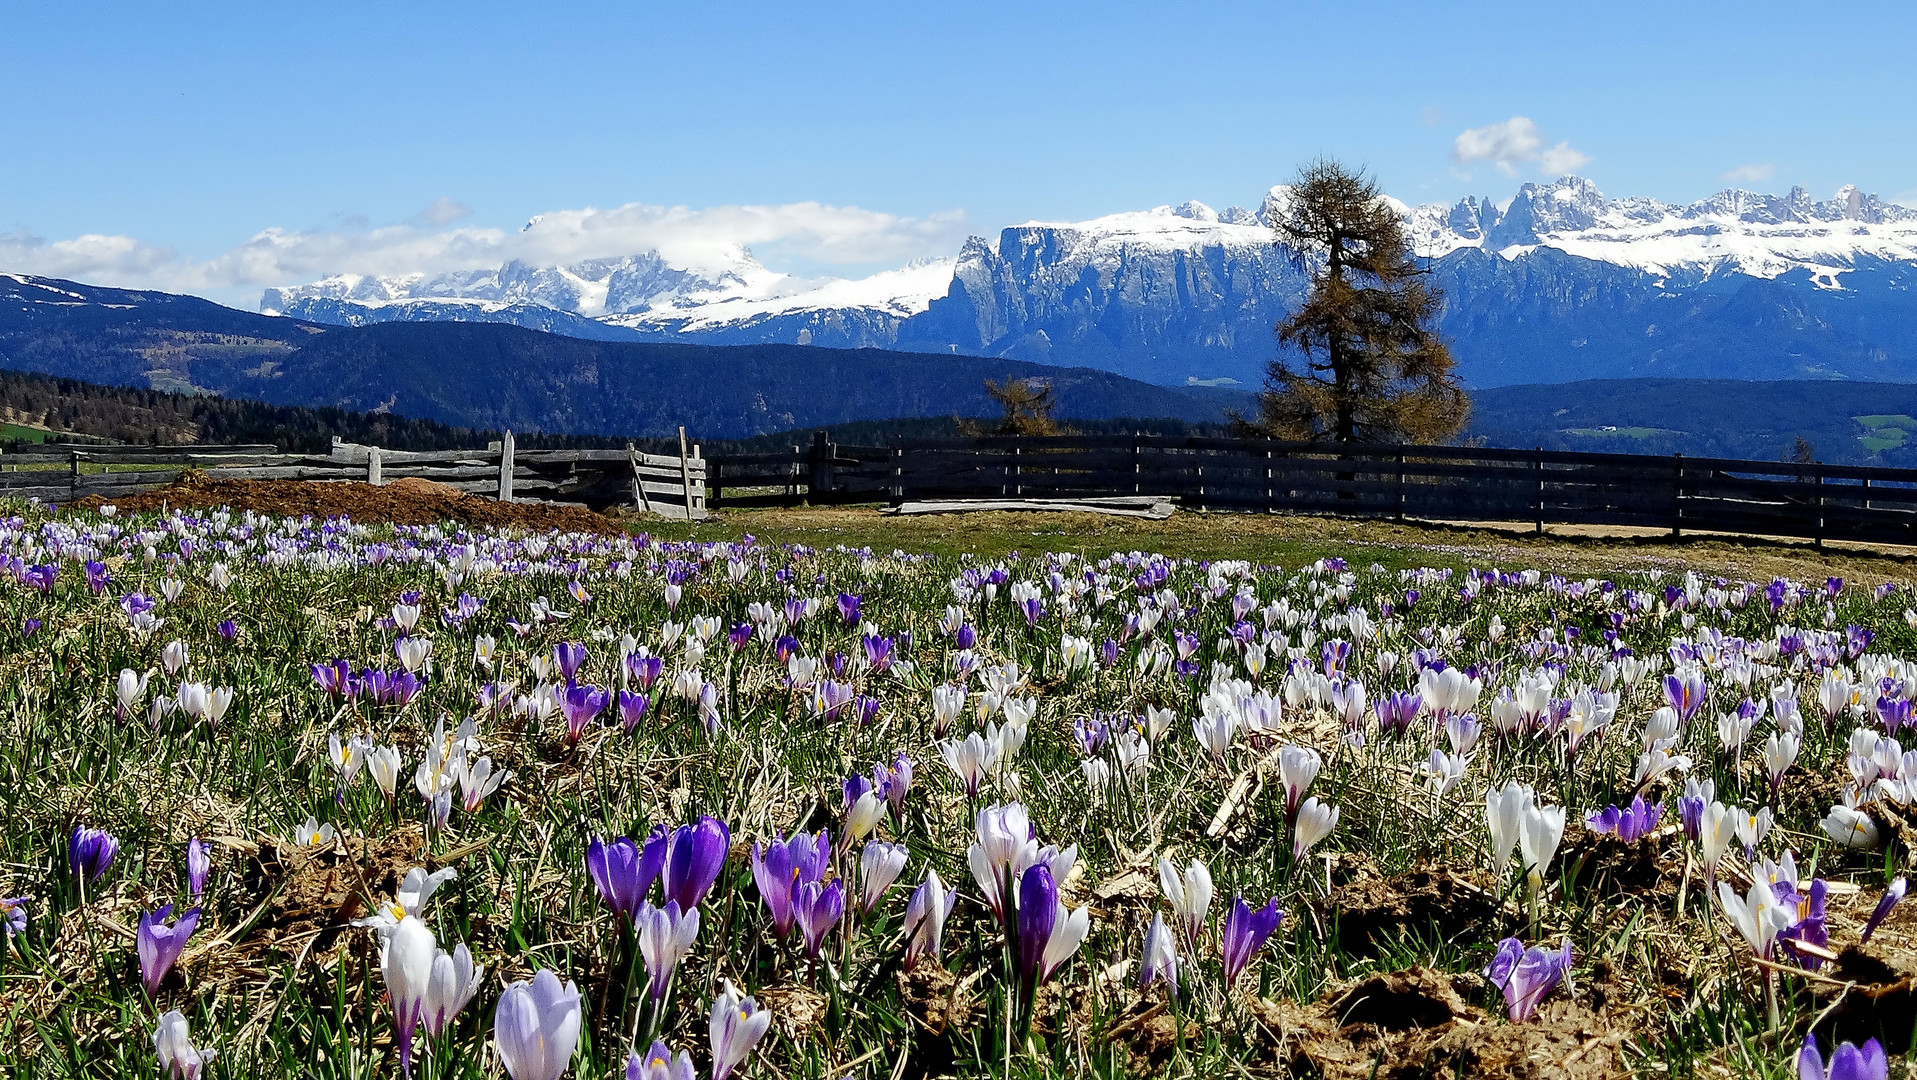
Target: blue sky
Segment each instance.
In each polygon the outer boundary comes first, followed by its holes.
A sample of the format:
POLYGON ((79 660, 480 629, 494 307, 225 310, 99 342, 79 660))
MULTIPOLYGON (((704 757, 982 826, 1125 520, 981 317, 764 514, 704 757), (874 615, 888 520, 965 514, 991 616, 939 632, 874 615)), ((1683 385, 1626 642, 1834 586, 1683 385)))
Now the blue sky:
MULTIPOLYGON (((1316 153, 1369 166, 1392 193, 1412 203, 1479 193, 1501 200, 1551 167, 1573 162, 1607 192, 1688 201, 1732 184, 1777 192, 1799 183, 1825 198, 1841 184, 1917 201, 1908 53, 1917 7, 1861 4, 1830 15, 1784 4, 1342 4, 1302 4, 656 5, 7 5, 0 51, 9 97, 0 128, 0 268, 191 291, 250 307, 263 284, 290 284, 329 273, 437 269, 490 256, 484 238, 510 234, 534 214, 683 206, 675 228, 748 244, 780 269, 847 275, 954 250, 961 237, 1029 219, 1070 220, 1196 198, 1214 205, 1249 204, 1316 153)), ((646 210, 637 237, 670 214, 646 210)), ((602 220, 581 214, 574 235, 602 220)))

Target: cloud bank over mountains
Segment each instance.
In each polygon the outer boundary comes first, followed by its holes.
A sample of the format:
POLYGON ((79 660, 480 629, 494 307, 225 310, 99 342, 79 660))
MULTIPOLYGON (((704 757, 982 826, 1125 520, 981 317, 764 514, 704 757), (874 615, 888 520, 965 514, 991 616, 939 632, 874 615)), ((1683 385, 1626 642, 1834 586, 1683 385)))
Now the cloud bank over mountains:
POLYGON ((894 265, 947 254, 965 237, 965 217, 958 209, 917 217, 814 202, 698 208, 632 203, 616 207, 559 210, 535 216, 518 230, 455 224, 472 216, 470 208, 444 197, 407 221, 363 228, 298 230, 275 227, 260 231, 236 247, 208 258, 197 258, 129 236, 93 234, 53 241, 22 228, 0 234, 0 270, 120 286, 202 294, 242 305, 257 296, 258 288, 346 273, 383 277, 442 273, 519 261, 537 265, 562 265, 652 250, 680 268, 717 269, 735 264, 743 248, 822 266, 894 265))

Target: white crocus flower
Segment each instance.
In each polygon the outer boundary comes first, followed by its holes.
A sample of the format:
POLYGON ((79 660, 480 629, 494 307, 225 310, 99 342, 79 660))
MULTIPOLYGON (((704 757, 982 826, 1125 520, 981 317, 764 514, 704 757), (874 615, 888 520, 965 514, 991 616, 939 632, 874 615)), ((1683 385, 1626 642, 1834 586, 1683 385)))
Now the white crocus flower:
POLYGON ((1835 805, 1820 823, 1827 835, 1843 846, 1855 849, 1871 849, 1877 847, 1880 839, 1877 825, 1868 815, 1857 809, 1841 805, 1835 805))
POLYGON ((1299 808, 1293 832, 1294 860, 1302 860, 1310 849, 1330 835, 1335 828, 1341 814, 1340 808, 1322 803, 1316 797, 1306 798, 1299 808))

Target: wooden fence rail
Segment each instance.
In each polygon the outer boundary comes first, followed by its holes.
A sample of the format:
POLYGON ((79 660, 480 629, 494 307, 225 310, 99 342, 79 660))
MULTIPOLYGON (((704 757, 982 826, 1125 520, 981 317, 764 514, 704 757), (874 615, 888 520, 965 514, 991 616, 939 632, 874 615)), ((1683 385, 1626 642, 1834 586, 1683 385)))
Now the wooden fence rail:
POLYGON ((0 455, 0 496, 63 504, 87 497, 122 498, 173 482, 187 469, 200 469, 213 479, 388 483, 411 476, 507 501, 540 500, 584 504, 599 509, 625 504, 674 518, 705 518, 707 511, 706 475, 709 468, 696 445, 679 455, 644 454, 633 450, 516 450, 511 432, 485 449, 412 452, 335 441, 327 455, 286 454, 271 445, 215 445, 172 447, 48 443, 23 446, 0 455))
POLYGON ((1679 534, 1687 530, 1917 544, 1917 469, 1467 447, 1317 444, 1221 438, 1132 436, 1000 437, 903 442, 887 447, 841 446, 820 435, 811 446, 780 453, 717 455, 708 463, 712 505, 730 507, 952 499, 1061 498, 1145 495, 1170 497, 1193 509, 1295 511, 1399 519, 1526 522, 1541 531, 1547 523, 1643 526, 1679 534))

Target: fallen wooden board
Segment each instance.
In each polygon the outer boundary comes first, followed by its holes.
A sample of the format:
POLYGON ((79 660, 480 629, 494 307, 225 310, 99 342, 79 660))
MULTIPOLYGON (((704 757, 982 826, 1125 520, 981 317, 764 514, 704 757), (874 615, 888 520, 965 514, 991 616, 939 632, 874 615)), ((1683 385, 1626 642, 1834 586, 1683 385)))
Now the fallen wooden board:
POLYGON ((1146 497, 1142 499, 1128 497, 1119 499, 1075 500, 1036 500, 1004 499, 909 501, 888 509, 883 513, 908 515, 1000 511, 1025 512, 1078 512, 1157 519, 1167 518, 1175 512, 1175 506, 1167 500, 1146 497))

